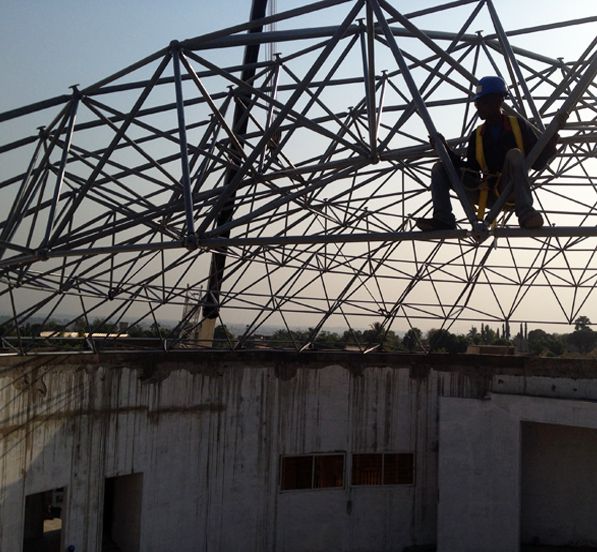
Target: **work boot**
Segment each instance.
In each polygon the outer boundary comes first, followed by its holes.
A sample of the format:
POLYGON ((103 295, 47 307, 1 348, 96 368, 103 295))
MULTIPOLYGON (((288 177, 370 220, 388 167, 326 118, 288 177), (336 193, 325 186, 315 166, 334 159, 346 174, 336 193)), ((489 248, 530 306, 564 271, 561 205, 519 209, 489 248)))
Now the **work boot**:
POLYGON ((452 230, 456 229, 456 223, 448 223, 432 218, 420 218, 416 220, 416 225, 419 229, 423 231, 446 230, 452 230))
POLYGON ((533 210, 520 219, 519 217, 519 224, 521 228, 528 229, 537 229, 542 227, 544 222, 541 214, 537 210, 533 210))

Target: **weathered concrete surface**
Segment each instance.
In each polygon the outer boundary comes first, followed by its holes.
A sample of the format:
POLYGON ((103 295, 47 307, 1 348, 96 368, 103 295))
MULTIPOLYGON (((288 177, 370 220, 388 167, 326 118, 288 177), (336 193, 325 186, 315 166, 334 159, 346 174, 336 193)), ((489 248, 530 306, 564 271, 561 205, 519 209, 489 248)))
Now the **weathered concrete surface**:
MULTIPOLYGON (((450 435, 442 430, 445 400, 466 400, 460 415, 468 419, 473 408, 490 424, 476 429, 481 444, 484 432, 500 429, 500 415, 482 410, 500 393, 554 397, 597 398, 597 367, 594 362, 533 361, 516 357, 324 354, 261 353, 203 353, 71 355, 49 355, 29 358, 3 357, 0 362, 0 550, 19 550, 22 544, 24 496, 58 487, 66 487, 64 542, 90 552, 100 550, 104 484, 107 477, 143 473, 140 550, 153 552, 174 550, 387 551, 436 543, 438 487, 442 509, 444 486, 437 473, 438 457, 445 474, 466 472, 450 465, 450 445, 438 446, 438 436, 450 435), (346 453, 345 488, 279 492, 279 455, 333 452, 346 453), (411 452, 416 456, 416 485, 368 487, 350 486, 350 454, 365 452, 411 452)), ((497 492, 473 521, 484 527, 488 515, 506 509, 497 492)), ((440 519, 440 545, 449 516, 440 519)), ((494 440, 510 442, 511 431, 494 440)), ((454 416, 452 428, 464 422, 454 416)), ((464 481, 464 490, 475 485, 464 481)))
MULTIPOLYGON (((561 460, 557 480, 558 484, 569 487, 568 492, 556 492, 545 478, 544 495, 560 499, 557 504, 545 503, 540 507, 533 494, 537 488, 538 470, 548 469, 536 459, 546 454, 554 455, 552 442, 549 446, 535 442, 527 452, 523 481, 521 454, 521 426, 529 422, 586 428, 597 428, 597 403, 593 400, 579 400, 490 393, 482 400, 447 397, 440 398, 438 552, 517 552, 522 539, 553 545, 594 544, 595 532, 594 523, 586 523, 587 516, 594 517, 593 500, 581 506, 576 501, 581 497, 572 490, 579 487, 578 477, 584 481, 586 494, 593 496, 597 493, 597 479, 586 468, 597 460, 597 449, 593 441, 583 444, 577 439, 575 443, 583 448, 561 460), (525 501, 527 508, 522 517, 521 486, 526 492, 525 501), (525 521, 525 533, 521 535, 521 516, 525 521), (528 464, 533 457, 537 465, 528 464)), ((597 398, 595 382, 575 382, 586 394, 592 389, 597 398)), ((531 378, 528 384, 532 390, 543 390, 545 382, 540 378, 536 382, 531 378)), ((543 439, 558 439, 557 432, 542 431, 543 439)))
POLYGON ((597 509, 597 471, 594 466, 597 455, 597 430, 581 427, 523 422, 522 426, 521 483, 521 540, 528 543, 539 541, 547 545, 559 545, 564 543, 597 547, 597 525, 594 520, 597 509))

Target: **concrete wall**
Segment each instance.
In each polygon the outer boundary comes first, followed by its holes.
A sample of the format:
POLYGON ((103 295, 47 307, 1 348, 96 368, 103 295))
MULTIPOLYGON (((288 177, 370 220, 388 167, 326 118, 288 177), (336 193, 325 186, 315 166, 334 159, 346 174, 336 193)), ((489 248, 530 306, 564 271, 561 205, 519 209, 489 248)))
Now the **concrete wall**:
POLYGON ((522 422, 521 523, 521 542, 526 543, 538 543, 555 546, 572 545, 597 547, 597 525, 594 520, 597 509, 597 430, 571 426, 522 422))
POLYGON ((25 496, 65 486, 64 545, 74 544, 77 551, 97 551, 101 547, 105 478, 142 473, 140 550, 147 551, 362 551, 428 550, 433 544, 446 551, 517 550, 520 539, 520 421, 597 428, 595 362, 536 362, 515 357, 320 354, 255 353, 174 353, 166 355, 64 355, 0 359, 0 551, 21 549, 25 496), (279 491, 279 456, 337 451, 346 455, 344 488, 279 491), (415 453, 415 485, 357 487, 350 485, 350 453, 411 452, 415 453))
POLYGON ((24 496, 57 487, 66 487, 64 542, 84 551, 100 550, 105 478, 135 473, 143 475, 140 549, 144 551, 263 550, 398 550, 411 545, 435 542, 436 441, 432 427, 436 418, 437 390, 431 378, 412 378, 410 366, 343 367, 332 362, 303 367, 268 361, 252 364, 217 362, 158 362, 148 356, 144 359, 92 361, 62 357, 26 360, 4 368, 0 381, 2 411, 0 451, 0 550, 19 550, 22 544, 24 496), (279 492, 279 455, 339 451, 346 454, 345 488, 279 492), (416 452, 417 485, 352 488, 350 484, 350 452, 416 452))
MULTIPOLYGON (((585 521, 587 516, 594 515, 594 500, 580 506, 577 502, 582 495, 574 497, 569 489, 579 487, 583 481, 587 495, 597 496, 597 479, 586 469, 597 462, 597 449, 592 441, 583 443, 568 432, 551 432, 547 430, 526 436, 526 451, 523 458, 521 428, 523 423, 531 422, 591 428, 597 428, 597 403, 590 401, 490 393, 482 400, 442 397, 440 401, 439 460, 438 552, 517 552, 521 541, 541 542, 545 544, 577 545, 584 541, 594 543, 595 528, 585 521), (564 469, 544 465, 549 458, 553 459, 561 445, 556 442, 562 434, 567 435, 567 443, 574 442, 582 448, 575 453, 568 452, 564 469), (538 506, 536 495, 540 482, 544 483, 543 495, 559 500, 558 504, 538 506), (544 472, 550 469, 558 471, 548 479, 544 472), (568 489, 558 493, 556 484, 568 489), (525 531, 521 534, 521 517, 525 524, 525 531), (521 496, 521 488, 525 490, 524 502, 521 496), (532 463, 545 455, 536 465, 532 463)), ((532 389, 541 387, 541 378, 527 382, 532 389)), ((589 382, 567 382, 592 387, 589 382)))

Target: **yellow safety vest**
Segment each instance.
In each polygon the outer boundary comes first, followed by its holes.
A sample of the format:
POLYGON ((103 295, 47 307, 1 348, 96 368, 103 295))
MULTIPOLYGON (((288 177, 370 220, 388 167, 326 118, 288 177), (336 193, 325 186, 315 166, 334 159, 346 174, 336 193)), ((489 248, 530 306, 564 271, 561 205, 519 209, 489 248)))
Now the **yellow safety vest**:
MULTIPOLYGON (((476 152, 476 160, 480 167, 483 175, 479 192, 479 197, 477 215, 479 220, 481 220, 487 205, 488 193, 489 189, 488 184, 488 180, 489 176, 496 176, 497 178, 496 185, 494 191, 499 196, 498 184, 501 173, 490 175, 488 167, 486 162, 483 144, 483 133, 485 123, 476 128, 475 148, 476 152)), ((507 116, 515 139, 515 143, 524 155, 524 145, 519 122, 516 116, 507 116)))

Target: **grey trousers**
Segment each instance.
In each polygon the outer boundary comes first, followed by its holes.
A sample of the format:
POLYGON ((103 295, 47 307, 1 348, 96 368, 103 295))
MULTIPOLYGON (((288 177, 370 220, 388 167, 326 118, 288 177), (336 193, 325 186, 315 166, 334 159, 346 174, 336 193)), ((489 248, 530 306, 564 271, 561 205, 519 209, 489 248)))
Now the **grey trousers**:
MULTIPOLYGON (((514 198, 515 212, 519 219, 524 220, 533 210, 533 201, 527 173, 524 154, 519 149, 515 148, 508 151, 503 165, 500 188, 504 189, 511 181, 513 185, 512 193, 514 198)), ((450 194, 451 185, 443 163, 439 162, 433 166, 431 176, 431 188, 433 207, 433 218, 448 224, 455 224, 455 219, 452 209, 450 194)), ((471 188, 470 176, 465 175, 463 183, 466 188, 471 188)), ((467 192, 470 201, 475 202, 477 192, 467 192)))

